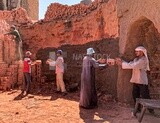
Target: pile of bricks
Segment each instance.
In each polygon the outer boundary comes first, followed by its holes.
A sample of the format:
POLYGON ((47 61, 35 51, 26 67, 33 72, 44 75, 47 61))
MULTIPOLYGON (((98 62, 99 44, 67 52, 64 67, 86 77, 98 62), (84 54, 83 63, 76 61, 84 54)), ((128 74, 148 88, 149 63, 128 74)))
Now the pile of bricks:
POLYGON ((39 82, 40 84, 42 75, 41 67, 42 68, 41 64, 41 60, 36 60, 36 62, 33 66, 32 64, 32 70, 31 68, 32 72, 31 71, 32 75, 32 81, 35 82, 39 82))
POLYGON ((23 70, 23 62, 18 64, 17 72, 18 76, 17 74, 18 77, 17 80, 18 78, 17 83, 19 86, 22 85, 23 81, 24 81, 23 70))
POLYGON ((8 90, 14 87, 15 85, 23 82, 23 73, 22 68, 23 70, 23 64, 19 64, 19 63, 15 61, 15 43, 14 38, 13 36, 1 35, 0 36, 0 89, 3 90, 8 90))
POLYGON ((2 75, 1 73, 0 82, 0 89, 4 90, 8 90, 14 87, 14 86, 17 82, 17 78, 18 80, 17 76, 18 72, 17 74, 17 65, 11 65, 7 68, 5 68, 5 71, 2 75))
POLYGON ((5 90, 9 90, 11 87, 11 81, 9 80, 11 80, 9 76, 7 77, 8 76, 4 77, 0 77, 0 89, 5 90))
POLYGON ((32 82, 31 89, 33 91, 35 89, 41 90, 42 86, 45 86, 45 82, 46 78, 47 77, 43 76, 42 71, 42 67, 41 60, 36 60, 36 62, 33 66, 32 64, 32 70, 31 68, 32 72, 31 71, 32 75, 31 73, 32 78, 32 82))
POLYGON ((4 63, 0 63, 0 76, 4 76, 8 67, 8 64, 4 63))

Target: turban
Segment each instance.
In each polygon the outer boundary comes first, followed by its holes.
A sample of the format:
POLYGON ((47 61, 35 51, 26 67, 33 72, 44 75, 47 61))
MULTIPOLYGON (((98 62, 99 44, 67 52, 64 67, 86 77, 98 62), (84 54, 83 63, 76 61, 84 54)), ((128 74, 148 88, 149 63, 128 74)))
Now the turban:
POLYGON ((144 54, 147 60, 147 66, 146 70, 150 71, 148 70, 150 70, 149 65, 149 60, 147 55, 147 51, 143 46, 139 46, 134 50, 137 51, 142 51, 144 54))

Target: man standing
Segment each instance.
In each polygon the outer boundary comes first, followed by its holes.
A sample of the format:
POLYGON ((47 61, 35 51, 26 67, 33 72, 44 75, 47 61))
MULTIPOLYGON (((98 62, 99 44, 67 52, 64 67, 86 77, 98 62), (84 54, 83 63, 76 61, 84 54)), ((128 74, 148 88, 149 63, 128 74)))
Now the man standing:
MULTIPOLYGON (((138 46, 135 50, 136 58, 132 61, 128 63, 129 62, 124 61, 119 58, 116 59, 117 64, 122 66, 122 69, 132 69, 132 76, 130 81, 133 85, 132 95, 135 103, 136 103, 136 98, 139 98, 150 99, 149 91, 148 86, 148 81, 147 74, 146 72, 150 70, 149 66, 149 62, 147 54, 147 50, 142 46, 138 46)), ((153 110, 149 109, 149 112, 152 113, 153 113, 153 110)), ((139 109, 140 111, 140 106, 139 109)))
POLYGON ((9 33, 4 34, 6 35, 10 35, 8 34, 15 36, 16 49, 15 50, 16 59, 17 61, 22 60, 23 56, 22 58, 22 40, 20 35, 18 31, 14 25, 12 25, 9 33))
POLYGON ((48 59, 46 63, 50 65, 51 66, 56 66, 56 78, 57 92, 60 92, 61 91, 63 96, 65 96, 67 93, 65 87, 64 81, 63 81, 64 67, 64 60, 62 56, 62 50, 58 50, 56 54, 57 54, 57 59, 58 60, 54 61, 50 59, 48 59))
POLYGON ((95 52, 93 48, 88 48, 87 50, 87 54, 83 59, 83 63, 81 77, 80 95, 80 99, 79 106, 83 108, 89 109, 96 108, 97 106, 97 96, 95 84, 95 68, 99 67, 99 65, 97 61, 93 58, 93 56, 95 52))
POLYGON ((24 63, 23 67, 24 79, 25 81, 23 83, 22 93, 20 94, 23 94, 26 90, 26 96, 28 94, 30 90, 31 78, 31 64, 32 62, 30 58, 32 54, 30 51, 27 51, 25 54, 24 62, 22 63, 24 63))

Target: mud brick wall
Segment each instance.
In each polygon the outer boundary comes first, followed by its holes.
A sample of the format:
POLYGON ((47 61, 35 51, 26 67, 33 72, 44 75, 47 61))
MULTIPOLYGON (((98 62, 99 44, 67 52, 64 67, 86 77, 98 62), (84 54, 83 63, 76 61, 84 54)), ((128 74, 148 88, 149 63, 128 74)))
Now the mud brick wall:
POLYGON ((95 1, 88 5, 82 4, 78 4, 70 6, 66 5, 64 5, 57 3, 53 3, 49 5, 51 6, 49 6, 45 15, 45 16, 44 20, 47 21, 51 21, 55 19, 59 19, 61 20, 65 19, 69 19, 73 17, 77 17, 84 16, 99 8, 100 8, 100 6, 104 3, 106 3, 110 0, 95 0, 95 1))
MULTIPOLYGON (((97 54, 95 57, 96 59, 100 58, 103 53, 104 57, 106 57, 109 53, 111 58, 116 58, 118 55, 118 39, 103 39, 103 40, 92 42, 81 45, 66 45, 56 48, 48 48, 40 49, 37 54, 37 59, 43 60, 42 61, 42 71, 43 75, 47 77, 47 81, 50 82, 55 82, 55 72, 54 70, 50 70, 49 65, 48 65, 45 63, 46 61, 49 57, 49 53, 52 52, 56 52, 57 49, 62 49, 64 53, 64 57, 66 69, 65 68, 64 80, 67 86, 68 86, 74 83, 79 83, 80 85, 81 76, 82 62, 83 58, 86 53, 86 49, 90 47, 93 47, 95 50, 97 54)), ((105 69, 97 69, 96 72, 96 86, 98 90, 105 93, 109 93, 115 96, 116 96, 116 92, 117 74, 117 66, 112 66, 105 69)))
POLYGON ((159 62, 160 54, 160 46, 155 53, 153 57, 155 57, 153 58, 157 57, 157 59, 150 59, 152 60, 151 63, 152 63, 151 70, 149 76, 149 82, 150 80, 149 84, 150 83, 149 85, 152 98, 159 99, 160 99, 160 66, 159 62))
POLYGON ((39 4, 39 0, 1 0, 0 3, 0 10, 12 10, 17 8, 22 7, 26 10, 29 16, 30 17, 34 20, 38 20, 38 15, 39 11, 38 13, 39 4))
POLYGON ((0 58, 1 62, 0 60, 0 89, 7 90, 14 87, 16 84, 21 85, 23 81, 23 73, 22 68, 23 70, 23 64, 19 64, 15 59, 15 41, 13 37, 14 36, 1 36, 1 38, 0 42, 1 46, 0 53, 1 53, 0 58))
POLYGON ((14 38, 11 36, 5 36, 3 44, 4 44, 3 50, 4 52, 3 51, 4 62, 9 63, 7 64, 11 64, 14 60, 15 62, 15 57, 16 59, 15 54, 15 44, 16 46, 14 38))
POLYGON ((38 13, 39 9, 39 0, 21 0, 21 4, 23 5, 21 5, 27 12, 29 17, 33 20, 38 20, 39 11, 38 13))
POLYGON ((0 76, 5 76, 8 66, 8 64, 4 63, 0 63, 0 76))
POLYGON ((3 11, 0 11, 0 20, 5 20, 10 24, 20 24, 18 25, 23 24, 31 23, 31 21, 27 14, 28 13, 24 10, 26 9, 20 8, 16 8, 18 9, 15 9, 11 11, 5 11, 7 10, 3 11))
MULTIPOLYGON (((19 30, 21 34, 24 41, 23 45, 25 50, 31 50, 34 56, 35 55, 39 49, 49 47, 58 47, 62 45, 68 45, 66 44, 76 45, 85 44, 85 43, 106 38, 110 38, 110 37, 114 38, 118 37, 118 24, 115 0, 111 0, 108 2, 100 3, 98 4, 102 4, 96 9, 85 16, 79 16, 71 17, 71 20, 63 20, 63 18, 62 18, 58 20, 52 20, 53 16, 47 17, 53 21, 47 21, 47 22, 43 20, 39 21, 38 22, 28 26, 24 27, 20 27, 19 30)), ((68 5, 67 10, 69 10, 73 7, 68 5)), ((57 12, 61 10, 61 8, 57 8, 57 12)), ((54 9, 51 9, 50 12, 54 12, 54 9)), ((76 6, 80 6, 79 4, 76 6)), ((62 6, 64 5, 59 5, 62 6)))

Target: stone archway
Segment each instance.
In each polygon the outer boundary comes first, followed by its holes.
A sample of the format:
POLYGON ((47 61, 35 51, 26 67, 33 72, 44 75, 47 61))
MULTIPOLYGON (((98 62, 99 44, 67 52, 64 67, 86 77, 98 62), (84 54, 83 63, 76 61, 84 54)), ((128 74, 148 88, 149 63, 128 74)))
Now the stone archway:
MULTIPOLYGON (((160 92, 157 91, 160 90, 160 82, 157 80, 160 80, 160 68, 159 70, 160 62, 160 34, 157 30, 152 21, 148 19, 145 17, 141 17, 140 19, 136 21, 131 25, 127 35, 128 35, 127 38, 125 49, 125 51, 123 55, 123 58, 127 60, 132 60, 134 57, 134 50, 138 45, 142 45, 147 49, 150 62, 151 71, 149 75, 150 80, 149 82, 150 88, 152 95, 155 99, 155 94, 157 98, 160 95, 156 95, 160 92)), ((131 83, 129 83, 131 76, 131 70, 122 70, 120 67, 119 70, 117 89, 118 97, 119 101, 123 102, 132 103, 132 87, 131 83)))

